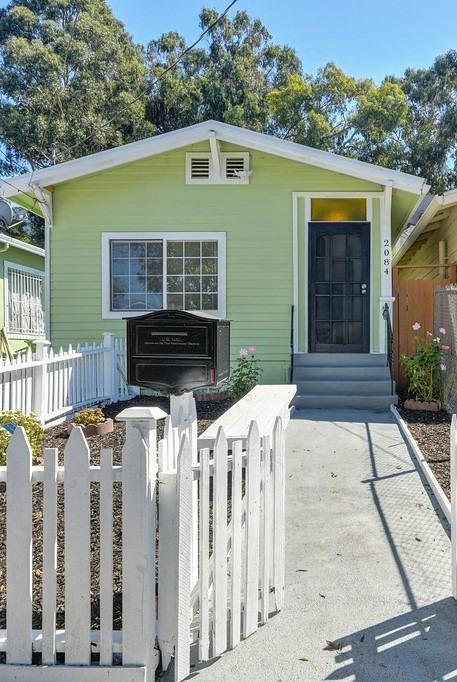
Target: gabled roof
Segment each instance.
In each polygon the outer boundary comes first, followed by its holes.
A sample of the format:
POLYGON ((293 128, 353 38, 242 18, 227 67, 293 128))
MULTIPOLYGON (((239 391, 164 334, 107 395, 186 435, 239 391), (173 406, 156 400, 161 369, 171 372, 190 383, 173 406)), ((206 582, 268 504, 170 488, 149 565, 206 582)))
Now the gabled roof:
POLYGON ((33 183, 43 188, 107 169, 206 140, 215 135, 218 140, 271 154, 383 185, 391 185, 395 188, 416 194, 425 194, 429 189, 424 179, 405 173, 388 169, 358 160, 345 157, 217 121, 208 121, 87 156, 5 180, 0 182, 0 191, 4 196, 11 197, 24 192, 30 192, 33 183))
POLYGON ((3 233, 0 233, 0 243, 4 243, 16 248, 35 254, 44 258, 45 256, 45 251, 44 249, 32 244, 13 238, 3 233))
POLYGON ((441 219, 441 216, 436 217, 441 211, 457 204, 457 189, 447 190, 443 195, 430 195, 425 196, 414 214, 399 236, 393 247, 393 260, 394 264, 398 263, 430 223, 441 219))

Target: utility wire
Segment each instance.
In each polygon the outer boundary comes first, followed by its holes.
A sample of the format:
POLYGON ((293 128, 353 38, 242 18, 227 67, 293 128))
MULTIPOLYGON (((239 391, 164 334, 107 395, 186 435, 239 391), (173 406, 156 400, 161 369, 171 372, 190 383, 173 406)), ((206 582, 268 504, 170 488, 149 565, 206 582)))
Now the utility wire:
MULTIPOLYGON (((222 21, 238 0, 232 0, 222 13, 209 25, 191 45, 181 52, 174 62, 164 69, 159 76, 155 79, 138 95, 118 110, 115 115, 107 120, 98 128, 96 132, 102 130, 115 121, 118 114, 126 110, 147 95, 154 86, 163 79, 165 75, 174 69, 188 53, 192 51, 215 26, 222 21)), ((75 144, 67 148, 67 151, 70 152, 91 139, 95 135, 95 131, 75 144)))

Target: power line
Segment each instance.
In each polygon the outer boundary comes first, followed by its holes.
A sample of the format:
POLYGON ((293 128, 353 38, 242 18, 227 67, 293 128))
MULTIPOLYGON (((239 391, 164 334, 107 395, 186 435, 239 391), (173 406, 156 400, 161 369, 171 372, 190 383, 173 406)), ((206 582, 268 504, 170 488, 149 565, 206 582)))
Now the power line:
MULTIPOLYGON (((167 67, 152 83, 138 95, 116 112, 114 116, 109 119, 98 128, 97 132, 105 128, 116 120, 117 115, 126 110, 147 95, 154 86, 164 78, 164 76, 175 68, 189 52, 193 50, 214 27, 223 20, 230 10, 238 0, 232 0, 222 13, 209 25, 191 45, 181 52, 174 62, 167 67)), ((66 149, 70 152, 91 139, 95 133, 91 133, 85 138, 66 149)))

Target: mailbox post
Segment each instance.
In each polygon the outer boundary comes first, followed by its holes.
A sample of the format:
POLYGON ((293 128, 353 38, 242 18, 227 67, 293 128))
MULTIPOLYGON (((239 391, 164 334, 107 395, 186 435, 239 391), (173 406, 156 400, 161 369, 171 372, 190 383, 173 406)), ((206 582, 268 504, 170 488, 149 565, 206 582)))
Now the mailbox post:
MULTIPOLYGON (((155 389, 170 396, 170 416, 173 433, 185 422, 191 444, 193 464, 197 464, 197 426, 195 400, 192 393, 194 389, 215 385, 230 375, 230 322, 202 313, 197 314, 175 310, 162 310, 127 319, 127 380, 130 385, 155 389)), ((193 522, 191 589, 198 581, 198 524, 193 522)), ((198 484, 196 481, 192 513, 196 519, 198 512, 198 484)))

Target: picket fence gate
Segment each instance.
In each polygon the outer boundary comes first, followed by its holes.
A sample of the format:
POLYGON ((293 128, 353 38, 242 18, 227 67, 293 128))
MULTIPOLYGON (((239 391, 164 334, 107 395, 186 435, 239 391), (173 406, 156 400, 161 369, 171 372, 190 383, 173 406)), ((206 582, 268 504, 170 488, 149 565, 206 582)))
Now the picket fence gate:
POLYGON ((130 399, 134 394, 134 389, 126 384, 126 340, 122 338, 115 338, 113 333, 104 333, 102 344, 93 344, 77 345, 75 349, 70 345, 66 350, 62 348, 57 352, 52 349, 48 341, 37 341, 35 354, 29 349, 12 360, 0 358, 0 412, 7 410, 18 410, 27 414, 33 412, 38 415, 43 424, 57 419, 86 406, 102 402, 113 402, 130 399))
POLYGON ((277 418, 272 435, 260 437, 257 423, 252 421, 244 449, 241 441, 232 444, 230 452, 222 428, 212 448, 198 449, 194 404, 189 415, 181 414, 181 424, 158 408, 137 407, 124 410, 117 418, 127 424, 121 466, 113 466, 111 449, 101 451, 100 467, 91 465, 89 448, 80 428, 73 429, 64 453, 64 466, 58 466, 56 449, 45 449, 43 466, 32 466, 30 447, 23 428, 16 429, 7 450, 7 466, 0 468, 0 481, 6 481, 7 529, 7 629, 0 632, 0 651, 6 651, 6 664, 0 664, 0 679, 6 682, 71 681, 152 682, 160 659, 163 669, 174 663, 174 679, 179 682, 189 675, 192 663, 206 661, 236 646, 267 620, 272 612, 282 609, 284 591, 284 433, 281 418, 277 418), (32 630, 32 570, 37 559, 32 556, 32 503, 36 481, 43 484, 42 630, 32 630), (113 483, 122 484, 122 630, 113 630, 113 516, 113 483), (56 630, 58 506, 59 485, 64 489, 64 522, 65 630, 56 630), (90 487, 98 484, 100 499, 98 540, 100 544, 99 595, 91 594, 91 530, 90 487), (91 597, 99 600, 100 630, 91 630, 91 597), (157 420, 165 418, 164 438, 157 444, 157 420), (41 665, 32 665, 32 652, 41 652, 41 665), (92 654, 99 654, 99 662, 94 662, 92 654))

